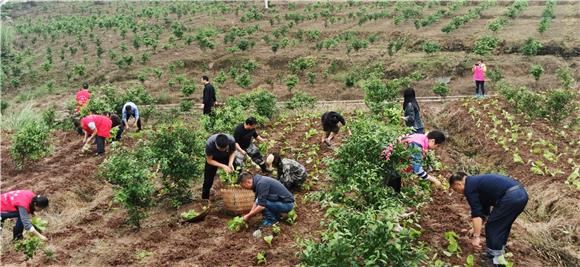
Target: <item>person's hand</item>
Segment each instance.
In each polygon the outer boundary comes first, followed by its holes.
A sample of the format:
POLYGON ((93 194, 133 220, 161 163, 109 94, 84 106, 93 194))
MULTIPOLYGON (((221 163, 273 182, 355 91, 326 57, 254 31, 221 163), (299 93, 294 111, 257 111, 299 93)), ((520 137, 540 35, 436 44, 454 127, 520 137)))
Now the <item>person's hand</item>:
POLYGON ((228 166, 224 165, 223 170, 228 174, 232 172, 233 170, 233 169, 229 167, 231 166, 228 166))
POLYGON ((39 238, 44 241, 47 241, 49 239, 43 235, 39 233, 38 235, 38 239, 39 238))
POLYGON ((467 231, 469 232, 467 232, 469 237, 473 237, 474 236, 474 232, 473 228, 472 228, 467 231))
POLYGON ((481 240, 479 236, 475 237, 474 236, 472 240, 471 243, 476 250, 482 249, 481 248, 481 240))
POLYGON ((441 183, 438 179, 434 177, 429 175, 427 179, 431 182, 437 187, 441 187, 441 183))
POLYGON ((242 155, 245 157, 249 156, 247 155, 249 154, 245 151, 243 151, 242 155))
POLYGON ((233 164, 228 165, 228 166, 233 172, 235 169, 233 165, 233 164))
POLYGON ((249 214, 247 214, 243 216, 243 220, 246 222, 248 222, 250 218, 249 214))

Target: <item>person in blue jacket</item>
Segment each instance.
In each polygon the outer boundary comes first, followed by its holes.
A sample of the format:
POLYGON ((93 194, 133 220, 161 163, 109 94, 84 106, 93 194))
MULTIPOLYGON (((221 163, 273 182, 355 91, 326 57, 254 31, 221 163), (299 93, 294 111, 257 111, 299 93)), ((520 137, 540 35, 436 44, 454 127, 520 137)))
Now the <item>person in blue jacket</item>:
POLYGON ((470 206, 473 226, 473 236, 472 245, 477 249, 481 249, 481 243, 480 236, 484 219, 488 219, 485 225, 486 246, 487 246, 483 261, 484 265, 506 265, 502 256, 508 239, 511 228, 515 220, 523 211, 528 201, 528 194, 522 185, 514 179, 509 177, 497 174, 484 174, 473 176, 469 176, 463 172, 459 172, 449 177, 449 183, 451 188, 458 193, 464 194, 470 206))

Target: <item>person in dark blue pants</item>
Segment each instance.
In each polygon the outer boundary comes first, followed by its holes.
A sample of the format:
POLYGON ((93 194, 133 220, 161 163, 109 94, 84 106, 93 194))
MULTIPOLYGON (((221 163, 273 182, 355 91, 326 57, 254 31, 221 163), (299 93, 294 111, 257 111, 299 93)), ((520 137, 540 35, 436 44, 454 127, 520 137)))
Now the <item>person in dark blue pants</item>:
POLYGON ((256 200, 250 212, 243 216, 243 219, 247 222, 252 217, 261 212, 263 213, 264 219, 262 223, 263 226, 271 226, 280 220, 281 214, 290 212, 294 207, 294 196, 281 182, 273 178, 259 175, 252 176, 250 173, 244 172, 238 176, 238 182, 242 188, 253 190, 256 196, 256 200))
POLYGON ((464 194, 471 208, 471 213, 473 224, 473 236, 472 245, 477 249, 481 248, 480 237, 483 221, 487 216, 487 223, 485 224, 486 242, 487 250, 482 265, 491 265, 500 266, 505 265, 505 260, 502 256, 508 239, 511 228, 515 220, 523 211, 528 201, 528 194, 521 184, 513 178, 497 174, 485 174, 474 176, 469 176, 465 173, 459 172, 449 178, 449 184, 454 191, 464 194))

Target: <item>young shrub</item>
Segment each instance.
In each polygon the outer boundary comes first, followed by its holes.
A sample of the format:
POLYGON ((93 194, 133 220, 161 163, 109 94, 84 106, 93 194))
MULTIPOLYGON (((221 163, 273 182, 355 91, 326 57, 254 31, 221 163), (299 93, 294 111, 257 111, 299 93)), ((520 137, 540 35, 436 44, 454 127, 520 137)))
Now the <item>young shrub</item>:
POLYGON ((184 96, 188 97, 192 95, 195 91, 196 88, 194 83, 190 82, 187 82, 187 83, 183 85, 181 90, 184 96))
POLYGON ((274 115, 276 111, 276 103, 277 99, 275 95, 263 89, 259 88, 251 94, 254 105, 256 112, 261 116, 271 119, 274 115))
POLYGON ((494 49, 498 47, 500 41, 497 37, 489 36, 484 36, 476 41, 474 44, 473 54, 474 53, 478 55, 488 55, 494 49))
POLYGON ((573 114, 576 107, 574 104, 576 100, 577 95, 568 89, 557 89, 548 92, 546 98, 546 107, 548 115, 550 120, 555 123, 560 122, 566 118, 573 114))
POLYGON ((286 103, 286 108, 290 109, 307 108, 313 108, 316 102, 316 98, 305 92, 299 91, 294 93, 291 99, 291 100, 286 103))
POLYGON ((438 52, 442 49, 441 48, 438 42, 432 42, 428 41, 424 43, 423 44, 423 51, 428 54, 430 55, 438 52))
POLYGON ((362 88, 365 93, 365 103, 373 113, 378 114, 382 113, 385 109, 393 105, 392 101, 398 96, 401 88, 410 84, 412 78, 407 77, 396 79, 390 80, 386 82, 381 81, 379 78, 374 75, 368 79, 363 81, 362 88))
POLYGON ((183 112, 187 112, 191 110, 193 106, 193 102, 185 99, 180 102, 180 110, 183 112))
POLYGON ((57 123, 56 118, 56 107, 54 104, 49 107, 49 108, 42 112, 42 121, 47 128, 52 129, 56 126, 57 123))
POLYGON ((9 105, 8 102, 2 99, 0 101, 0 110, 2 114, 3 114, 6 109, 7 109, 9 105))
POLYGON ((246 111, 251 103, 242 103, 240 100, 233 97, 229 97, 224 105, 220 107, 216 107, 213 111, 213 116, 206 116, 202 117, 201 122, 207 132, 211 133, 224 132, 228 132, 232 130, 235 126, 246 119, 248 115, 246 111))
POLYGON ((11 155, 18 169, 22 169, 26 165, 43 157, 49 153, 50 149, 50 142, 49 138, 51 134, 50 130, 45 125, 31 120, 24 123, 22 127, 15 134, 12 139, 11 150, 11 155))
POLYGON ((156 161, 159 165, 159 169, 162 174, 162 182, 164 190, 174 207, 178 207, 191 200, 191 192, 190 187, 193 180, 203 176, 203 168, 205 160, 204 152, 205 146, 205 135, 200 131, 185 127, 182 123, 176 123, 172 125, 161 126, 157 132, 155 132, 150 141, 149 145, 156 161))
POLYGON ((42 247, 43 243, 38 237, 34 236, 33 237, 27 238, 16 242, 15 245, 15 249, 16 251, 20 251, 24 253, 26 257, 26 261, 32 259, 38 250, 38 249, 42 247))
POLYGON ((286 85, 289 92, 292 92, 293 88, 297 85, 299 81, 299 77, 297 75, 293 74, 289 74, 286 78, 284 82, 285 82, 285 86, 286 85))
POLYGON ((444 98, 448 95, 449 91, 448 85, 445 83, 441 82, 437 82, 432 89, 434 93, 444 98))
POLYGON ((562 87, 568 89, 570 89, 574 87, 575 81, 570 69, 567 67, 561 67, 556 70, 556 74, 558 78, 561 82, 562 87))
POLYGON ((100 166, 100 174, 112 184, 115 194, 114 200, 122 205, 127 209, 128 217, 128 222, 139 229, 141 221, 147 217, 147 212, 150 207, 154 206, 155 202, 154 197, 155 189, 151 179, 155 176, 148 167, 151 165, 151 152, 141 143, 133 150, 114 150, 100 166))
POLYGON ((533 65, 532 65, 529 71, 529 72, 534 78, 536 82, 538 82, 540 78, 544 71, 543 67, 540 65, 535 64, 533 65))
POLYGON ((530 38, 526 40, 526 41, 520 49, 520 53, 527 56, 536 56, 539 50, 542 46, 541 43, 533 38, 530 38))
POLYGON ((227 77, 226 73, 222 70, 214 77, 213 81, 218 85, 223 85, 227 79, 227 77))
POLYGON ((252 84, 252 80, 250 75, 249 72, 245 71, 240 74, 237 75, 235 79, 235 83, 239 86, 243 88, 247 88, 252 84))

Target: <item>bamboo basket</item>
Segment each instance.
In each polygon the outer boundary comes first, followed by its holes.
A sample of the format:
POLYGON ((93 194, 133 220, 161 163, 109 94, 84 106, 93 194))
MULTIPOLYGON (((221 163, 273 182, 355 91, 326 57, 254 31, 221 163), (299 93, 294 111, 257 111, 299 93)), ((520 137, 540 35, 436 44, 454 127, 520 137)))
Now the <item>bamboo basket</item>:
POLYGON ((224 209, 230 212, 237 214, 241 214, 249 212, 252 209, 255 199, 253 190, 249 190, 238 187, 227 187, 220 190, 223 198, 224 204, 224 209))

